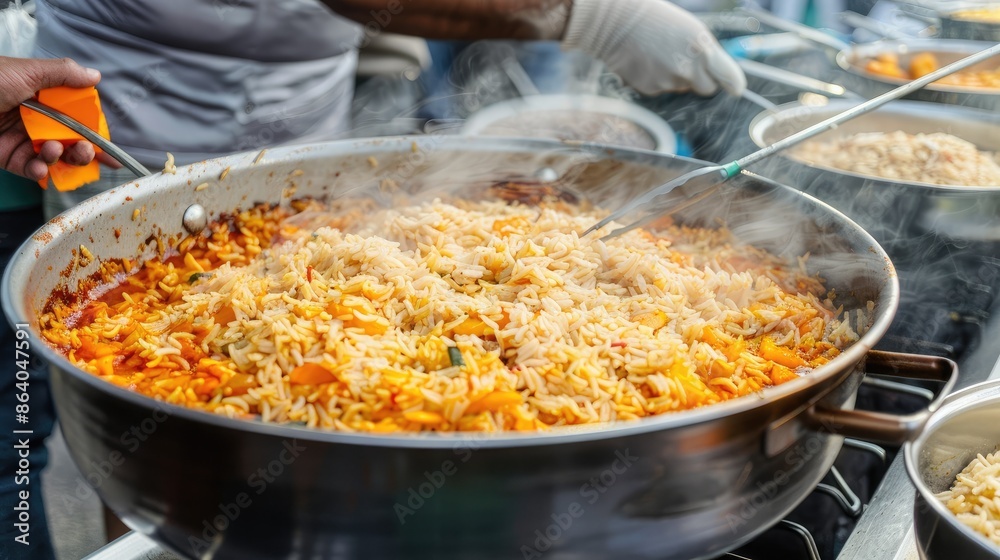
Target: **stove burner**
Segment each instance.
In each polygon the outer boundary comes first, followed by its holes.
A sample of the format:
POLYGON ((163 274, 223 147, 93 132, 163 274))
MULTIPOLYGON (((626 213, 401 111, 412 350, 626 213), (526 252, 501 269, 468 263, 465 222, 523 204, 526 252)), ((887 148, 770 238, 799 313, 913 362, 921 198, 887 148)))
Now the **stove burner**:
POLYGON ((875 484, 864 484, 856 492, 846 480, 869 480, 875 475, 879 480, 886 470, 888 454, 884 448, 867 442, 845 438, 843 450, 826 478, 817 488, 792 514, 751 542, 724 556, 718 560, 752 560, 772 558, 781 558, 819 560, 832 560, 853 528, 854 522, 862 513, 864 500, 870 497, 875 484), (865 467, 859 473, 857 467, 861 463, 865 467), (847 472, 846 478, 841 471, 847 472))

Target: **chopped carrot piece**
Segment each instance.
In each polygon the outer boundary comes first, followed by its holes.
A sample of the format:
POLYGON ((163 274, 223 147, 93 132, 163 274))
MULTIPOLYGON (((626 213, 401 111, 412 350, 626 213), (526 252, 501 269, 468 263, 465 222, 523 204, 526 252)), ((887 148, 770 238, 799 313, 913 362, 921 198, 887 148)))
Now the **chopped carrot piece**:
POLYGON ((117 354, 121 349, 109 344, 103 345, 98 345, 93 355, 97 358, 103 358, 107 356, 117 354))
POLYGON ((768 337, 764 337, 761 342, 759 352, 760 357, 789 368, 805 367, 808 363, 791 349, 777 346, 772 339, 768 337))
POLYGON ((718 348, 718 347, 722 346, 722 343, 715 331, 715 330, 710 327, 705 327, 702 331, 702 341, 710 345, 710 346, 718 348))
POLYGON ((779 385, 797 378, 800 377, 790 369, 780 364, 774 364, 770 373, 770 377, 774 385, 779 385))
POLYGON ((731 377, 735 372, 735 365, 720 359, 717 359, 712 362, 710 370, 712 377, 731 377))
POLYGON ((498 391, 489 393, 470 404, 466 411, 467 414, 477 414, 484 411, 496 411, 509 406, 514 406, 522 404, 524 400, 520 393, 513 391, 498 391))
POLYGON ((880 61, 869 61, 866 68, 869 72, 900 79, 910 79, 909 75, 897 64, 884 63, 880 61))
POLYGON ((289 376, 289 380, 291 384, 310 385, 319 385, 336 381, 337 379, 328 369, 318 364, 312 363, 306 363, 293 369, 289 376))
POLYGON ((526 229, 529 224, 525 219, 519 216, 515 216, 507 218, 499 219, 494 221, 492 228, 493 231, 500 234, 507 233, 507 234, 516 233, 524 229, 526 229))
POLYGON ((670 369, 670 373, 671 377, 681 384, 686 395, 686 405, 691 406, 697 406, 717 402, 719 401, 719 397, 697 376, 692 372, 687 364, 682 359, 676 359, 670 369))
POLYGON ((202 380, 203 381, 195 390, 196 394, 201 395, 208 395, 212 393, 219 385, 219 381, 213 377, 209 377, 202 380))
POLYGON ((361 313, 369 316, 377 314, 374 306, 367 300, 360 298, 355 298, 352 302, 361 308, 359 309, 353 306, 337 302, 331 302, 327 307, 327 311, 336 319, 342 320, 345 328, 355 327, 361 329, 365 334, 372 335, 381 335, 388 331, 390 326, 388 320, 383 317, 378 317, 372 321, 363 320, 357 315, 361 313))
POLYGON ((225 396, 236 395, 241 395, 246 394, 249 389, 258 385, 257 381, 255 376, 249 374, 239 373, 235 373, 222 385, 225 396))
POLYGON ((430 425, 440 424, 444 422, 444 417, 439 413, 427 411, 411 411, 403 414, 404 418, 408 421, 420 424, 430 425))
POLYGON ((911 58, 909 66, 910 78, 917 79, 938 69, 940 65, 937 59, 933 53, 925 52, 916 55, 911 58))
POLYGON ((106 355, 96 359, 96 366, 100 374, 104 376, 110 376, 114 374, 114 363, 115 355, 106 355))
POLYGON ((654 330, 661 328, 668 323, 668 316, 662 311, 658 310, 639 314, 632 317, 632 320, 637 322, 642 325, 652 328, 654 330))
POLYGON ((461 335, 473 335, 483 337, 494 334, 493 329, 485 324, 481 319, 470 317, 454 328, 454 333, 461 335))
POLYGON ((212 314, 212 316, 216 323, 224 326, 227 325, 236 319, 235 311, 230 305, 224 305, 219 310, 212 314))
POLYGON ((734 362, 739 359, 741 354, 747 350, 747 344, 743 338, 740 338, 723 349, 723 351, 727 358, 732 362, 734 362))

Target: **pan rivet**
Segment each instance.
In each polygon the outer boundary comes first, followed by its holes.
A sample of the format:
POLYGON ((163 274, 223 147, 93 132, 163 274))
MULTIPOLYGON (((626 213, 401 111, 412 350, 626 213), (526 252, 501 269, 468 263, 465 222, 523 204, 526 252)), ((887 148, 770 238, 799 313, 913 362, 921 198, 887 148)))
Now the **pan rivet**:
POLYGON ((190 234, 197 234, 203 231, 207 225, 207 213, 203 206, 199 204, 193 204, 184 211, 183 218, 183 226, 190 234))
POLYGON ((542 168, 535 172, 535 177, 543 182, 552 182, 556 181, 559 177, 557 172, 551 168, 542 168))

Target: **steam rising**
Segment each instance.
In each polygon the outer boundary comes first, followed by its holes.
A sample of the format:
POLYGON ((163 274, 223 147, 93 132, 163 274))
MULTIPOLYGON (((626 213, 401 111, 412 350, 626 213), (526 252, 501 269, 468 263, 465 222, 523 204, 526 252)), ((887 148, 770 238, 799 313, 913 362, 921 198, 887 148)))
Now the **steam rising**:
MULTIPOLYGON (((900 275, 902 302, 893 333, 903 337, 955 346, 955 333, 969 326, 980 328, 988 314, 1000 266, 990 260, 1000 236, 1000 227, 982 228, 989 215, 996 216, 1000 194, 969 198, 954 197, 943 204, 928 193, 880 181, 845 181, 842 175, 810 169, 779 156, 750 169, 818 197, 857 222, 887 250, 900 275), (972 233, 943 228, 948 224, 963 226, 972 233)), ((596 94, 633 101, 658 114, 682 134, 689 155, 715 162, 730 161, 757 149, 747 136, 750 123, 761 109, 723 93, 708 99, 689 94, 667 94, 654 98, 639 98, 598 63, 581 56, 564 56, 553 63, 543 51, 501 42, 482 42, 471 45, 455 61, 445 87, 425 93, 417 82, 395 83, 391 91, 378 81, 360 87, 354 116, 358 135, 416 133, 436 135, 457 133, 464 119, 483 107, 533 92, 596 94), (519 68, 533 68, 541 62, 547 63, 546 78, 526 85, 519 68), (414 101, 429 94, 430 101, 414 101)), ((384 204, 412 203, 452 194, 458 189, 504 180, 539 182, 539 176, 555 173, 558 187, 581 193, 590 202, 612 211, 628 198, 675 176, 691 166, 673 161, 666 171, 647 167, 616 171, 571 147, 532 147, 532 157, 505 168, 492 169, 471 165, 464 158, 425 158, 417 153, 401 165, 382 168, 360 189, 384 204), (386 178, 403 190, 390 193, 384 189, 386 178)), ((842 234, 822 211, 803 216, 797 201, 778 190, 733 192, 755 183, 747 179, 726 187, 718 196, 683 213, 683 222, 708 226, 728 225, 740 241, 771 250, 790 261, 810 251, 809 270, 821 272, 843 294, 875 278, 872 260, 842 246, 842 234)), ((832 83, 847 84, 846 75, 833 65, 826 52, 815 51, 765 57, 764 62, 832 83)), ((720 38, 764 31, 748 19, 729 15, 711 21, 720 38)), ((801 93, 788 87, 751 78, 749 87, 777 104, 796 101, 801 93)), ((995 130, 978 132, 979 137, 1000 137, 995 130)))

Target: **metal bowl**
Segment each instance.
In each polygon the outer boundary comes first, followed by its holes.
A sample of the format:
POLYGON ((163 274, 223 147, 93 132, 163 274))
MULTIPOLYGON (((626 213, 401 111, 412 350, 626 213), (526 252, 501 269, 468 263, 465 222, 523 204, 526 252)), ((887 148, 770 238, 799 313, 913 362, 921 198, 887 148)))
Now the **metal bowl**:
POLYGON ((833 463, 842 442, 832 432, 901 442, 916 431, 927 414, 899 418, 850 410, 864 371, 913 375, 954 382, 956 366, 948 360, 869 351, 890 325, 899 299, 898 279, 885 253, 867 233, 834 209, 795 190, 758 177, 740 175, 713 200, 676 217, 687 225, 709 227, 722 218, 738 238, 793 261, 809 251, 808 270, 822 274, 847 308, 873 306, 862 339, 810 374, 751 396, 693 410, 607 426, 526 434, 373 434, 332 432, 232 419, 159 402, 111 384, 81 370, 37 338, 37 315, 55 289, 72 288, 109 258, 155 257, 158 243, 176 243, 188 228, 199 231, 198 217, 216 217, 256 202, 288 203, 290 196, 336 197, 378 196, 383 180, 392 179, 406 192, 431 197, 457 188, 551 175, 597 204, 611 204, 703 164, 689 159, 591 146, 454 136, 430 136, 341 142, 230 156, 133 181, 85 202, 48 223, 19 250, 4 273, 2 307, 10 321, 28 324, 33 352, 50 363, 52 393, 70 453, 102 498, 130 527, 189 558, 478 558, 545 557, 574 559, 637 558, 680 560, 714 557, 741 545, 781 519, 814 489, 833 463), (87 264, 76 259, 81 244, 96 257, 87 264))
POLYGON ((939 34, 942 38, 1000 42, 1000 22, 994 22, 962 17, 961 11, 972 9, 993 9, 1000 10, 1000 4, 966 3, 953 2, 962 7, 950 7, 946 10, 939 10, 937 15, 939 34))
POLYGON ((604 144, 620 147, 651 150, 674 155, 678 149, 675 131, 658 115, 642 107, 623 100, 592 95, 555 94, 550 95, 535 95, 512 99, 489 106, 473 114, 466 120, 462 133, 473 135, 525 138, 547 138, 555 140, 604 144))
MULTIPOLYGON (((956 238, 972 240, 1000 240, 1000 187, 953 186, 896 180, 855 173, 800 160, 786 153, 756 165, 753 171, 801 189, 831 204, 855 220, 884 244, 932 230, 956 238)), ((1000 114, 976 109, 910 101, 898 101, 855 119, 813 140, 818 141, 830 140, 862 132, 948 133, 973 143, 983 150, 1000 152, 1000 114)), ((789 104, 780 107, 777 113, 760 113, 750 125, 750 138, 760 148, 847 109, 856 103, 846 100, 832 100, 824 105, 789 104)))
MULTIPOLYGON (((837 64, 849 74, 847 88, 871 98, 885 93, 909 81, 871 73, 865 69, 866 62, 880 55, 890 53, 899 56, 901 65, 905 65, 911 56, 920 53, 929 52, 934 54, 942 64, 950 63, 990 47, 993 43, 952 39, 908 39, 904 40, 885 41, 851 46, 839 52, 836 58, 837 64)), ((907 97, 911 99, 978 108, 996 111, 1000 110, 1000 88, 984 88, 931 84, 907 97)), ((972 66, 964 71, 991 70, 1000 68, 1000 55, 972 66)))
POLYGON ((965 560, 1000 560, 1000 548, 958 520, 934 495, 949 488, 958 474, 980 453, 984 455, 994 452, 1000 445, 1000 380, 994 380, 969 387, 950 396, 925 425, 920 436, 903 447, 907 471, 916 488, 916 502, 914 508, 914 527, 918 551, 923 560, 948 560, 958 558, 965 560))

